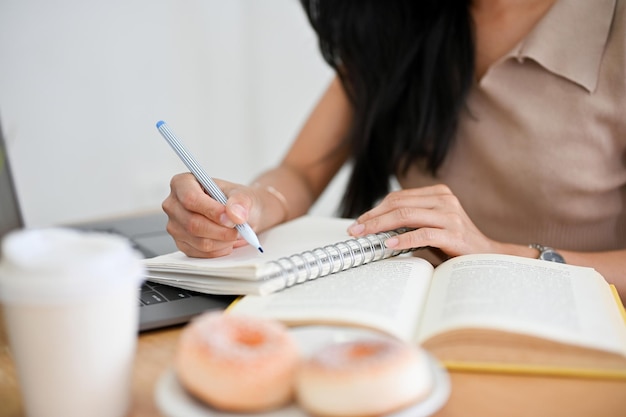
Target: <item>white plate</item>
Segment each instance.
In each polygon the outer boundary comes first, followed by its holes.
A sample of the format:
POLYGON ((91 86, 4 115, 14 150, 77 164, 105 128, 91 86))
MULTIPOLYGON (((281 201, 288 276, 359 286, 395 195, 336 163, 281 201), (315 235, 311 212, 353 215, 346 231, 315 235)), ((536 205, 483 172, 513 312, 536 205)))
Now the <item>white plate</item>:
MULTIPOLYGON (((247 416, 262 417, 307 417, 309 416, 294 403, 280 409, 267 412, 251 414, 231 413, 216 410, 201 402, 186 392, 177 379, 173 369, 169 369, 160 377, 155 390, 155 398, 158 409, 167 417, 243 417, 247 416)), ((308 355, 322 346, 331 343, 346 341, 366 337, 381 337, 380 334, 364 330, 348 328, 325 326, 308 326, 291 329, 304 355, 308 355)), ((434 414, 447 402, 450 392, 450 382, 448 373, 433 357, 426 353, 427 358, 434 378, 434 385, 431 394, 421 402, 391 414, 386 417, 425 417, 434 414)))

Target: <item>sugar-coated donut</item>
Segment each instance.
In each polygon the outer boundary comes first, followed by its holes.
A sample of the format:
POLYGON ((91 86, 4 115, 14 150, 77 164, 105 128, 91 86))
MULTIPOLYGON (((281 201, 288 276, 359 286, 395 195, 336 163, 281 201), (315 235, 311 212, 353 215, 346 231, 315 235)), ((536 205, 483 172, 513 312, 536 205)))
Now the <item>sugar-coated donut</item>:
POLYGON ((275 321, 238 315, 232 315, 219 312, 210 312, 199 316, 184 328, 179 340, 175 357, 175 370, 180 382, 190 393, 214 408, 232 412, 255 412, 268 410, 279 407, 291 401, 293 397, 295 375, 299 362, 299 355, 296 343, 283 325, 275 321))
POLYGON ((301 364, 296 380, 296 395, 300 406, 309 413, 319 416, 347 417, 366 416, 378 416, 395 411, 417 402, 429 395, 433 384, 433 378, 424 353, 417 348, 394 339, 373 339, 371 340, 359 340, 328 345, 316 352, 301 364))

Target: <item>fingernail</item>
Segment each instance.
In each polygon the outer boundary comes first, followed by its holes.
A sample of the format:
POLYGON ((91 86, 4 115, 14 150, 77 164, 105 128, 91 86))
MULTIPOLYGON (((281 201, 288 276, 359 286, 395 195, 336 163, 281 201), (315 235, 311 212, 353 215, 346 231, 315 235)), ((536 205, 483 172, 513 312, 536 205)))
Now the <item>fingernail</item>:
POLYGON ((399 242, 398 238, 394 237, 390 238, 385 241, 385 246, 388 248, 393 248, 397 246, 399 242))
POLYGON ((226 214, 227 213, 222 213, 220 216, 220 222, 223 226, 231 228, 233 228, 235 225, 226 214))
POLYGON ((349 233, 353 235, 358 235, 362 234, 365 228, 365 227, 363 224, 355 223, 349 227, 349 233))
POLYGON ((242 219, 246 219, 247 217, 247 211, 242 205, 236 204, 230 207, 230 208, 233 213, 238 217, 242 219))

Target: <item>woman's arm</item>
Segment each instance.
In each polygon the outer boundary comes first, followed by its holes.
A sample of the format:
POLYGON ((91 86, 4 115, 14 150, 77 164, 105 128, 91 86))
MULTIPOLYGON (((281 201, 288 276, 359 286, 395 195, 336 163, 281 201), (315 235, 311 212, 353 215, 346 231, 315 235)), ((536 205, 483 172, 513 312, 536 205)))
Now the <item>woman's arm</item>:
POLYGON ((345 139, 350 127, 352 115, 351 107, 340 81, 335 77, 310 116, 279 166, 260 175, 254 182, 254 187, 265 191, 263 208, 270 208, 258 212, 259 216, 255 221, 259 230, 264 230, 280 222, 305 214, 321 194, 346 161, 350 151, 345 139))
POLYGON ((207 196, 191 174, 180 174, 172 178, 170 185, 171 192, 161 205, 169 218, 167 229, 176 242, 178 248, 189 256, 202 257, 213 257, 226 255, 235 248, 246 244, 233 228, 235 224, 247 222, 258 232, 269 228, 279 223, 306 213, 347 159, 350 151, 344 141, 350 125, 352 115, 351 108, 340 82, 336 78, 330 84, 280 164, 257 177, 252 186, 246 186, 217 179, 215 181, 228 197, 226 207, 207 196))

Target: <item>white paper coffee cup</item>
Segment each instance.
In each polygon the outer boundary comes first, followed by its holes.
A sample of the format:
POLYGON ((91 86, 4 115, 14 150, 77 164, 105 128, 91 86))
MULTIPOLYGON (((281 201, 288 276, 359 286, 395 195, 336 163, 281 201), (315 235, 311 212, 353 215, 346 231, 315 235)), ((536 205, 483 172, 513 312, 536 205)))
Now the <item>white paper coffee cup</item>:
POLYGON ((2 259, 0 263, 0 301, 3 305, 8 338, 16 367, 25 410, 28 417, 56 416, 73 417, 120 417, 125 415, 129 407, 132 367, 136 345, 138 325, 138 290, 144 275, 141 259, 126 239, 108 234, 88 233, 59 228, 25 230, 11 233, 2 241, 2 259))

